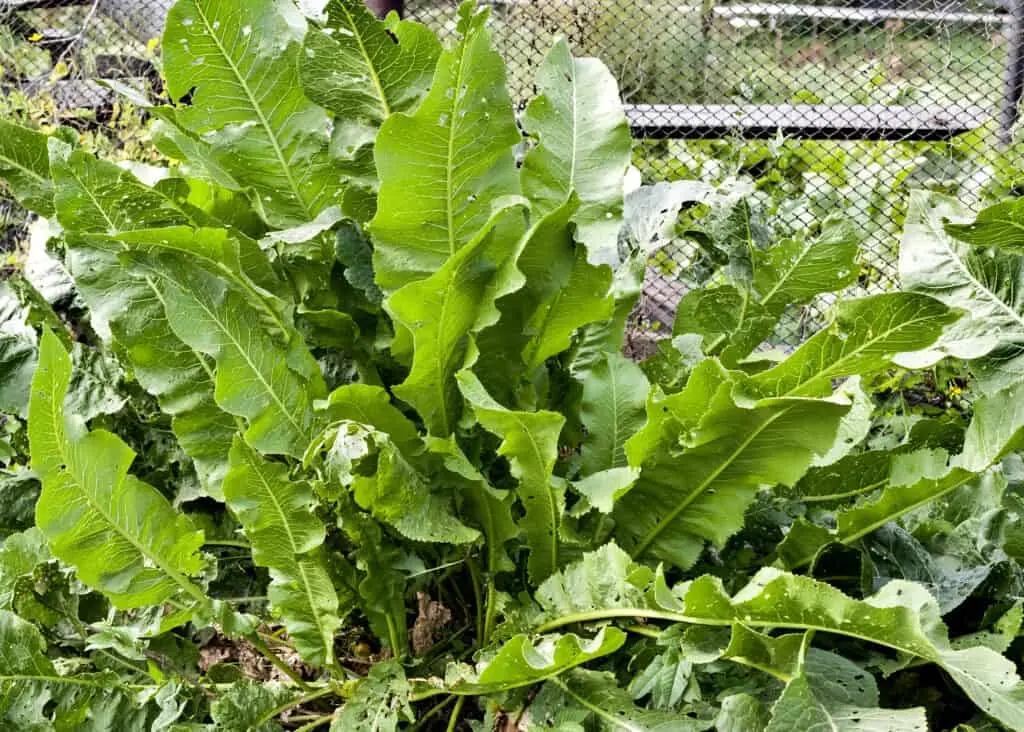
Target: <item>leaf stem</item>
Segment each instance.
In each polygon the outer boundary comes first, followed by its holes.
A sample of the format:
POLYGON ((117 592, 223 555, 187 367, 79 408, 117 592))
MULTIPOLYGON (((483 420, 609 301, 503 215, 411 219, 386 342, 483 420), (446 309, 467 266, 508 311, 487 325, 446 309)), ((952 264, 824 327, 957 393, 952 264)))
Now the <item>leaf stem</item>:
POLYGON ((480 649, 485 645, 488 637, 485 626, 484 613, 484 600, 481 584, 478 564, 474 558, 468 564, 470 571, 471 582, 474 595, 477 632, 477 645, 480 649))
POLYGON ((446 698, 432 707, 423 715, 420 718, 409 732, 416 732, 424 728, 425 724, 434 716, 437 714, 454 699, 458 698, 454 696, 447 696, 446 698))
POLYGON ((338 690, 332 686, 321 689, 312 691, 300 697, 290 700, 265 714, 260 718, 255 726, 258 727, 271 721, 276 717, 292 708, 326 696, 338 694, 338 690))
POLYGON ((245 638, 259 651, 259 652, 279 670, 294 682, 298 686, 304 690, 309 691, 311 687, 298 674, 270 649, 258 634, 254 632, 245 638))
POLYGON ((647 626, 639 625, 631 625, 624 628, 628 632, 655 639, 659 638, 661 636, 661 632, 659 629, 647 626))
POLYGON ((484 645, 488 644, 493 633, 495 621, 496 609, 496 590, 493 572, 489 572, 487 576, 486 585, 486 607, 484 617, 484 645))
POLYGON ((450 716, 446 731, 447 732, 454 732, 458 724, 459 717, 466 698, 465 696, 459 696, 450 716))
POLYGON ((250 549, 251 545, 248 541, 227 539, 210 539, 204 541, 204 546, 212 546, 235 547, 239 548, 250 549))

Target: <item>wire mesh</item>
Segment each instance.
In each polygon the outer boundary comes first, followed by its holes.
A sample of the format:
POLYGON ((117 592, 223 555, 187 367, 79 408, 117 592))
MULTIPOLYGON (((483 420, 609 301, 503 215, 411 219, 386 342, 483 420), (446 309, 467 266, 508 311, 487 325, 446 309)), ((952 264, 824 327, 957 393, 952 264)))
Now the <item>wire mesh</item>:
MULTIPOLYGON (((854 289, 861 293, 885 290, 895 283, 897 246, 910 188, 925 187, 952 193, 971 204, 1018 190, 1021 161, 1017 145, 999 145, 1000 108, 1015 110, 1019 90, 1006 90, 1007 69, 1013 69, 1014 13, 999 3, 1020 0, 801 0, 798 4, 707 0, 490 0, 495 43, 509 63, 509 83, 513 98, 524 101, 532 96, 534 72, 557 34, 566 34, 576 54, 600 57, 617 77, 637 135, 633 160, 646 182, 691 178, 748 185, 752 223, 769 241, 800 234, 830 214, 847 215, 863 239, 862 276, 854 289)), ((157 84, 158 37, 171 0, 0 0, 0 80, 6 105, 36 99, 35 114, 86 125, 104 121, 114 105, 114 94, 101 80, 115 79, 145 88, 157 84)), ((682 238, 653 261, 643 301, 651 321, 667 321, 693 273, 693 244, 682 238)), ((405 14, 449 36, 454 34, 457 0, 405 0, 405 14)), ((775 340, 793 343, 817 326, 827 299, 790 313, 775 340)))
MULTIPOLYGON (((634 162, 646 182, 694 178, 717 183, 738 179, 750 185, 751 215, 769 241, 800 234, 833 213, 847 216, 862 237, 862 274, 851 295, 883 291, 895 285, 898 243, 910 189, 923 186, 957 195, 971 204, 1013 189, 1014 150, 997 146, 999 117, 1013 16, 997 3, 954 0, 806 0, 800 4, 703 0, 492 0, 492 25, 497 45, 509 63, 509 83, 514 98, 530 98, 535 70, 557 33, 567 36, 576 54, 600 57, 617 77, 634 125, 680 137, 636 140, 634 162), (699 125, 721 114, 768 115, 768 130, 710 124, 707 139, 684 139, 699 125), (802 137, 771 135, 772 122, 797 129, 802 137), (673 128, 682 109, 691 128, 673 128), (948 131, 978 128, 949 139, 948 131)), ((656 324, 670 317, 692 274, 694 246, 681 239, 654 261, 645 284, 643 312, 656 324)), ((774 340, 779 343, 797 343, 818 327, 831 298, 824 298, 788 314, 774 340)), ((457 1, 408 0, 407 14, 445 34, 454 33, 457 1)))

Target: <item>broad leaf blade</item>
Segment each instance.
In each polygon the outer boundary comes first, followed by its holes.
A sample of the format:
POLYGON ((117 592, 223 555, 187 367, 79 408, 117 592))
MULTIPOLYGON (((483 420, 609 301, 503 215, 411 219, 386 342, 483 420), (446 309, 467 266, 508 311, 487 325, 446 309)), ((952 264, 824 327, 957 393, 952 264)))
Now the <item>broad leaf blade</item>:
POLYGON ((188 224, 188 215, 167 198, 140 183, 130 173, 80 151, 72 151, 61 145, 51 146, 51 165, 57 189, 55 200, 58 218, 66 231, 78 233, 68 237, 68 263, 78 289, 89 306, 92 325, 101 333, 112 334, 125 348, 139 383, 159 400, 162 409, 173 417, 172 427, 183 449, 194 460, 196 469, 211 495, 218 497, 232 437, 237 428, 232 418, 215 405, 212 362, 188 346, 170 329, 161 292, 154 281, 136 268, 123 266, 119 258, 123 246, 85 236, 89 233, 111 234, 143 228, 188 224))
POLYGON ((584 381, 580 409, 580 419, 587 432, 583 442, 581 468, 584 476, 600 471, 628 466, 625 444, 646 422, 646 402, 650 387, 640 368, 620 355, 609 354, 588 372, 584 381))
POLYGON ((199 574, 203 564, 199 552, 204 533, 195 530, 189 518, 175 512, 167 500, 152 487, 127 474, 136 454, 116 436, 106 431, 88 432, 64 414, 63 403, 71 373, 70 360, 57 338, 47 331, 42 338, 39 367, 33 383, 29 412, 29 431, 33 470, 42 478, 43 490, 36 508, 37 525, 46 537, 55 556, 75 567, 82 581, 107 595, 118 607, 127 608, 158 604, 183 592, 203 604, 206 599, 189 577, 199 574))
POLYGON ((441 48, 434 34, 423 26, 410 21, 400 21, 392 30, 395 40, 361 0, 331 0, 326 6, 327 20, 322 29, 311 30, 306 34, 300 68, 302 83, 308 98, 331 111, 347 124, 366 125, 371 140, 377 128, 393 113, 410 111, 427 91, 441 48))
POLYGON ((869 375, 890 368, 903 352, 918 351, 929 347, 941 336, 944 327, 957 320, 958 315, 933 297, 911 293, 892 293, 845 301, 837 307, 835 319, 829 327, 816 334, 779 365, 754 377, 753 381, 769 395, 817 396, 831 393, 833 379, 856 375, 869 375))
POLYGON ((377 213, 369 226, 375 243, 374 260, 377 282, 386 293, 406 284, 429 276, 476 237, 490 217, 495 199, 520 192, 511 148, 521 139, 513 116, 501 57, 491 48, 490 35, 484 24, 486 13, 464 4, 460 11, 459 32, 463 39, 442 53, 429 94, 413 114, 394 114, 383 125, 376 141, 375 158, 381 183, 377 213))
POLYGON ((983 250, 952 238, 945 230, 945 222, 968 223, 970 214, 954 199, 931 193, 916 191, 911 194, 899 258, 900 278, 904 289, 929 294, 949 306, 965 311, 965 316, 949 328, 933 349, 932 355, 922 354, 918 360, 920 364, 929 365, 946 354, 959 358, 984 360, 979 363, 982 379, 997 388, 1017 379, 1024 370, 1024 361, 1020 357, 1024 350, 1024 258, 997 250, 983 250))
POLYGON ((719 546, 742 527, 744 513, 761 485, 792 484, 801 478, 816 454, 822 454, 832 446, 840 420, 850 407, 833 400, 784 397, 767 399, 741 407, 734 398, 735 377, 710 359, 696 369, 683 392, 649 402, 647 425, 626 444, 630 465, 641 469, 637 483, 615 505, 616 537, 635 557, 649 555, 687 569, 696 561, 708 540, 719 546))
POLYGON ((252 547, 253 563, 269 569, 272 581, 268 593, 272 607, 280 616, 299 654, 310 664, 331 665, 334 659, 334 633, 340 625, 339 599, 327 567, 323 545, 327 529, 314 513, 316 501, 311 487, 306 482, 290 480, 285 464, 268 462, 236 438, 231 453, 231 468, 224 480, 223 488, 227 505, 238 518, 252 547))
POLYGON ((535 215, 543 215, 558 208, 575 192, 581 203, 572 220, 577 226, 576 239, 587 246, 588 259, 593 263, 614 264, 618 256, 618 235, 622 222, 624 177, 631 160, 632 141, 614 77, 600 61, 590 58, 573 58, 567 41, 558 39, 538 71, 538 95, 529 104, 522 118, 523 129, 540 142, 526 155, 522 170, 523 189, 533 202, 535 215))
POLYGON ((41 634, 32 624, 5 610, 0 610, 0 723, 11 729, 41 730, 63 728, 79 719, 76 729, 99 731, 104 728, 102 722, 87 719, 94 716, 88 712, 93 705, 112 707, 123 713, 119 721, 125 729, 141 729, 141 720, 130 717, 129 704, 125 698, 127 693, 114 673, 60 676, 47 655, 46 642, 41 634))
POLYGON ((53 212, 53 185, 50 178, 48 146, 48 137, 40 133, 0 119, 0 177, 6 184, 12 193, 26 208, 43 216, 50 216, 53 212))
POLYGON ((223 410, 247 420, 246 441, 260 452, 301 457, 317 432, 319 421, 312 403, 325 395, 326 388, 318 366, 296 330, 289 329, 285 344, 273 339, 263 326, 260 313, 221 280, 197 270, 184 258, 164 256, 153 260, 140 260, 136 263, 159 283, 169 324, 179 338, 197 352, 209 355, 216 363, 214 398, 223 410))
POLYGON ((210 156, 242 185, 252 190, 268 222, 280 228, 309 221, 339 197, 342 189, 327 153, 328 119, 325 111, 305 98, 299 79, 298 63, 307 22, 293 4, 276 0, 254 0, 246 4, 244 13, 231 0, 179 0, 169 12, 163 42, 165 71, 169 93, 174 101, 192 93, 191 105, 178 109, 173 119, 193 135, 200 136, 210 156))
POLYGON ((554 486, 552 480, 553 468, 558 456, 558 440, 564 421, 562 415, 548 411, 530 412, 510 410, 498 403, 490 396, 472 373, 463 370, 458 376, 459 387, 472 408, 475 416, 482 426, 503 439, 498 452, 509 459, 513 474, 518 480, 517 492, 525 508, 524 530, 530 550, 529 569, 531 581, 540 582, 557 569, 559 524, 563 510, 564 497, 554 486))

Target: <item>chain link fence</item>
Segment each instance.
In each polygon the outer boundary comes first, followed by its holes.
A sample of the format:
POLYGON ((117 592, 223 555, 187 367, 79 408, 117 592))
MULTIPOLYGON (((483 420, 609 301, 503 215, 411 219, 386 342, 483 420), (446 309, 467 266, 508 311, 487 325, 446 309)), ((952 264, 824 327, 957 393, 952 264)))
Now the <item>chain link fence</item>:
MULTIPOLYGON (((910 189, 924 187, 944 191, 975 204, 1016 191, 1020 157, 1011 141, 1019 93, 1019 50, 1015 50, 1017 9, 992 0, 806 0, 800 4, 704 0, 492 0, 492 23, 498 47, 510 64, 510 84, 514 98, 530 98, 535 69, 557 34, 566 34, 576 54, 600 57, 617 77, 636 137, 634 163, 646 182, 691 178, 718 183, 731 180, 750 189, 751 230, 762 243, 801 234, 830 214, 846 215, 862 237, 862 275, 852 295, 883 291, 895 285, 898 244, 910 189)), ((657 328, 684 291, 694 268, 695 247, 684 239, 658 257, 648 276, 643 311, 657 328)), ((789 313, 774 341, 797 344, 819 325, 830 297, 789 313)), ((406 13, 445 34, 454 33, 457 1, 409 0, 406 13)))
MULTIPOLYGON (((801 234, 830 214, 846 215, 861 234, 864 254, 857 292, 878 292, 894 285, 896 252, 909 190, 920 186, 945 191, 975 205, 1019 191, 1024 158, 1013 138, 1021 86, 1022 56, 1018 31, 1022 0, 805 0, 799 4, 705 0, 490 0, 495 41, 508 62, 512 97, 525 101, 532 95, 534 72, 557 34, 566 34, 576 54, 600 57, 618 78, 636 138, 634 162, 646 182, 692 178, 749 188, 751 230, 766 241, 801 234)), ((66 122, 101 125, 114 107, 114 94, 97 79, 157 84, 158 35, 171 0, 0 0, 0 78, 6 102, 42 98, 46 112, 66 122)), ((645 295, 663 312, 685 291, 696 250, 684 239, 653 261, 645 295)), ((448 36, 454 33, 457 0, 405 0, 405 14, 448 36)), ((793 344, 816 326, 826 302, 818 302, 793 313, 776 339, 793 344)))

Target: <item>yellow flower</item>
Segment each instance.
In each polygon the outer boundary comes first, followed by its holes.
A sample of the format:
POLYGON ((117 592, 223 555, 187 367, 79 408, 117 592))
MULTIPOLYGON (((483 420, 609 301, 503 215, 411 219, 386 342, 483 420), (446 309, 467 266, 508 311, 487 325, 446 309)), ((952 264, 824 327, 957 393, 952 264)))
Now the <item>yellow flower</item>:
POLYGON ((43 39, 42 33, 35 32, 28 37, 29 42, 37 42, 43 39))

